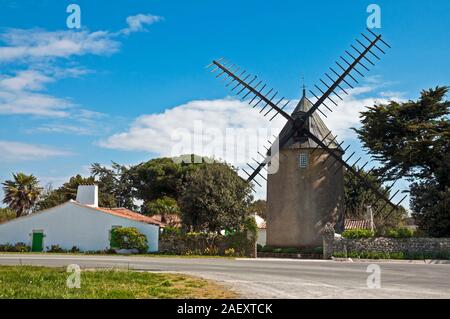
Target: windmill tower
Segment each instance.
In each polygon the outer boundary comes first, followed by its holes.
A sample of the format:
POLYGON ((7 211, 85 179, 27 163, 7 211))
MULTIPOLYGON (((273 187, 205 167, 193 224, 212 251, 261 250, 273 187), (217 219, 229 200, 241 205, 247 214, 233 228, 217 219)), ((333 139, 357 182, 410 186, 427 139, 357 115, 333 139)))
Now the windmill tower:
POLYGON ((348 94, 343 84, 352 90, 354 86, 350 82, 359 83, 356 77, 364 76, 359 67, 369 71, 367 64, 374 65, 373 58, 380 60, 379 53, 385 54, 385 50, 390 47, 380 36, 368 29, 369 35, 361 33, 363 40, 356 39, 358 44, 351 45, 353 52, 345 51, 347 57, 340 56, 340 60, 335 62, 336 66, 329 68, 331 74, 325 73, 326 79, 320 79, 321 85, 314 85, 316 92, 309 90, 315 99, 314 103, 309 100, 304 89, 302 98, 291 115, 283 109, 291 102, 282 97, 278 98, 278 92, 259 81, 256 76, 252 75, 223 59, 214 60, 208 67, 213 67, 211 73, 218 72, 216 78, 224 77, 227 82, 226 87, 230 87, 239 96, 265 116, 271 114, 269 122, 279 115, 283 116, 287 122, 281 132, 266 150, 265 154, 258 152, 260 159, 251 158, 255 162, 247 165, 252 171, 242 170, 247 176, 247 181, 262 186, 257 179, 261 178, 267 181, 268 218, 267 223, 267 240, 269 245, 284 247, 296 247, 315 246, 321 243, 320 237, 323 228, 327 222, 332 222, 337 230, 341 230, 343 223, 343 171, 353 174, 363 186, 370 190, 381 200, 386 203, 374 212, 374 217, 388 205, 392 208, 385 218, 389 216, 407 196, 404 196, 396 205, 391 201, 396 195, 389 196, 389 192, 395 182, 382 191, 366 177, 373 169, 364 174, 363 169, 369 162, 364 163, 360 168, 356 166, 361 157, 351 164, 350 160, 356 152, 343 159, 348 147, 341 149, 342 142, 337 144, 337 137, 332 135, 316 112, 326 115, 319 107, 323 107, 330 112, 334 111, 326 103, 330 102, 336 107, 335 97, 342 100, 341 94, 348 94), (267 177, 262 173, 264 169, 267 173, 267 177))
MULTIPOLYGON (((331 166, 327 164, 328 153, 317 148, 318 144, 306 136, 292 136, 280 150, 279 167, 275 173, 267 175, 267 201, 268 205, 267 218, 267 244, 276 247, 314 247, 321 245, 322 239, 319 232, 328 221, 336 225, 337 230, 341 230, 343 226, 344 202, 344 191, 343 168, 337 161, 331 166)), ((329 149, 336 153, 341 159, 343 152, 342 148, 334 142, 330 132, 318 114, 314 113, 309 119, 306 125, 308 131, 328 144, 329 149)), ((294 120, 304 115, 313 106, 306 97, 305 89, 303 89, 303 95, 291 115, 294 120)), ((281 131, 280 136, 287 133, 289 123, 281 131)))

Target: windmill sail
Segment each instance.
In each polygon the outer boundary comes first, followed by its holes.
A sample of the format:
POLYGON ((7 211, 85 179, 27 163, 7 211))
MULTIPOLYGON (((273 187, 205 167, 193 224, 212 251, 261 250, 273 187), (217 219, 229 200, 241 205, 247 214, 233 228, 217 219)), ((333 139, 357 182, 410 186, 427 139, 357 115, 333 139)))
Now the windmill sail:
POLYGON ((243 99, 250 98, 249 104, 255 108, 260 106, 260 112, 267 116, 270 112, 274 113, 270 119, 271 120, 280 113, 287 121, 278 137, 262 158, 249 166, 254 171, 250 173, 245 170, 243 171, 248 175, 247 182, 254 181, 260 185, 255 179, 258 176, 264 178, 261 172, 272 160, 279 153, 279 149, 295 145, 295 144, 316 149, 323 149, 340 164, 353 174, 367 187, 394 209, 401 203, 393 204, 389 198, 367 179, 367 175, 362 175, 360 170, 353 168, 360 159, 351 165, 347 162, 354 156, 354 152, 344 161, 335 151, 345 152, 348 148, 343 149, 325 125, 315 110, 326 116, 325 110, 319 110, 322 105, 332 113, 332 108, 326 102, 338 107, 335 97, 342 101, 341 94, 349 94, 343 86, 345 84, 351 89, 355 88, 349 82, 359 83, 356 77, 364 75, 359 68, 369 71, 368 66, 364 63, 376 64, 369 58, 369 54, 379 60, 380 59, 375 50, 385 54, 385 49, 391 47, 383 40, 381 35, 377 35, 368 29, 370 35, 361 34, 365 40, 356 39, 357 45, 351 45, 353 52, 346 50, 347 57, 340 56, 340 60, 335 62, 336 66, 329 68, 332 74, 324 73, 328 81, 320 79, 321 85, 314 85, 316 92, 309 90, 316 99, 314 103, 308 100, 304 93, 302 98, 291 116, 283 110, 290 102, 283 104, 284 97, 279 98, 277 92, 258 81, 256 76, 249 74, 244 71, 238 74, 234 74, 239 68, 234 69, 234 63, 227 67, 222 60, 215 60, 209 65, 215 67, 212 72, 219 71, 218 77, 225 75, 226 79, 231 79, 226 86, 232 86, 232 91, 236 90, 238 95, 243 94, 243 99), (338 67, 342 72, 334 70, 338 67))

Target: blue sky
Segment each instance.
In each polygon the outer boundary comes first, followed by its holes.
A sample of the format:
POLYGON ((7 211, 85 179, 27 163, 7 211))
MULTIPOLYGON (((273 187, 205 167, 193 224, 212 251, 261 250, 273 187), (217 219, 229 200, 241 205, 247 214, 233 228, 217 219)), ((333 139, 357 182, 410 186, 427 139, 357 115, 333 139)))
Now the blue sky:
MULTIPOLYGON (((0 5, 0 181, 9 178, 12 172, 22 171, 35 174, 43 184, 52 183, 57 186, 76 173, 88 174, 88 165, 94 162, 107 164, 112 160, 126 164, 132 164, 172 152, 171 131, 189 126, 194 120, 202 120, 214 127, 265 127, 266 123, 241 103, 232 99, 221 81, 214 78, 204 67, 213 59, 223 56, 258 75, 289 99, 299 98, 302 75, 307 86, 312 86, 366 27, 368 1, 141 1, 4 1, 0 5), (66 25, 66 6, 76 2, 81 8, 81 30, 69 30, 66 25)), ((357 113, 375 101, 417 98, 421 89, 449 84, 450 62, 448 55, 450 51, 450 2, 445 0, 429 1, 375 1, 381 8, 381 32, 392 48, 369 74, 368 80, 360 83, 360 88, 325 122, 360 153, 359 146, 347 127, 357 125, 357 113)))

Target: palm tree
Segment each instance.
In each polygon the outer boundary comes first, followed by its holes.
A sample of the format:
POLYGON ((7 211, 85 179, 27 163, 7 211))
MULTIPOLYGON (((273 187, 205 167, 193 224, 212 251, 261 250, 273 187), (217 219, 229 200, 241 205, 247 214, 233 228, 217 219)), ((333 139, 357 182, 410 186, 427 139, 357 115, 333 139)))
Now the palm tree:
POLYGON ((33 207, 37 201, 40 195, 42 189, 39 186, 39 182, 35 176, 31 175, 27 175, 23 173, 13 174, 13 180, 8 180, 2 183, 4 192, 4 196, 3 203, 8 205, 10 209, 14 210, 17 217, 28 214, 33 207))

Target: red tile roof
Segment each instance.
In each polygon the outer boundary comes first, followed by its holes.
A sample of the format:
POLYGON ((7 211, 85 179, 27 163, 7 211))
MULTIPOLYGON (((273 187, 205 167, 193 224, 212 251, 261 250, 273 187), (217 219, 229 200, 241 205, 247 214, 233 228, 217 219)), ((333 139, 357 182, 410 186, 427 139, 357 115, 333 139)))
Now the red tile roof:
POLYGON ((164 224, 159 221, 151 217, 140 214, 132 211, 126 208, 112 208, 94 207, 90 207, 92 208, 109 214, 129 219, 137 221, 156 225, 161 226, 164 224))
POLYGON ((371 225, 369 220, 353 220, 345 219, 344 222, 344 228, 345 230, 356 229, 371 229, 371 225))
POLYGON ((257 225, 257 228, 260 229, 266 229, 267 227, 266 220, 259 216, 260 215, 255 214, 255 221, 257 225))
POLYGON ((262 222, 257 224, 258 229, 266 229, 267 227, 266 221, 264 221, 262 222))
POLYGON ((162 215, 158 214, 159 215, 153 215, 150 217, 164 225, 166 225, 174 227, 180 227, 182 226, 182 222, 180 216, 175 214, 167 214, 165 217, 165 222, 166 223, 162 222, 162 215))

